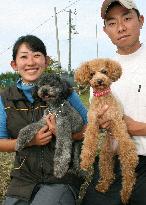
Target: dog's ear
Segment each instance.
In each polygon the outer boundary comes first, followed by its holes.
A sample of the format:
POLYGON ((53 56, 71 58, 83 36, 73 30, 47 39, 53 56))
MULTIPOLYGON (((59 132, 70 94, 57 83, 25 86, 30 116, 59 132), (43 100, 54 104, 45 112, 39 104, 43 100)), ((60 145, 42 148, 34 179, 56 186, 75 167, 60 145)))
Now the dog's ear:
POLYGON ((83 64, 81 66, 75 70, 75 72, 74 76, 75 82, 79 83, 77 84, 85 85, 89 84, 90 78, 91 80, 90 70, 89 63, 87 62, 83 64))
POLYGON ((48 74, 49 73, 42 73, 40 77, 39 75, 39 78, 35 80, 35 83, 34 81, 35 86, 39 86, 37 85, 41 82, 44 82, 45 79, 48 74))
POLYGON ((114 83, 116 81, 121 77, 122 73, 122 67, 121 66, 117 61, 111 60, 108 59, 107 63, 107 67, 108 67, 110 72, 109 75, 111 76, 109 76, 114 83))
POLYGON ((68 80, 61 78, 61 82, 63 86, 63 93, 62 91, 63 95, 62 93, 63 97, 63 98, 67 99, 69 97, 73 90, 73 88, 68 80))

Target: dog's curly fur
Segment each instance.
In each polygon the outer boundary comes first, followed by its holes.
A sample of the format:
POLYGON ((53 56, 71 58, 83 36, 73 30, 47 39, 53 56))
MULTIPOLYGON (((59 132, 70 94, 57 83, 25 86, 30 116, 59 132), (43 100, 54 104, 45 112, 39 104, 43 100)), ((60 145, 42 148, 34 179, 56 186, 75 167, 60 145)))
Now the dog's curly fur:
MULTIPOLYGON (((113 169, 114 167, 114 152, 111 147, 110 140, 111 137, 117 141, 118 145, 118 156, 121 164, 122 174, 122 184, 121 197, 123 204, 127 203, 133 189, 136 179, 135 173, 135 169, 138 163, 138 157, 136 151, 136 147, 134 143, 131 139, 127 131, 126 125, 123 119, 123 111, 119 103, 116 99, 111 92, 99 97, 93 96, 89 109, 88 118, 88 123, 87 128, 85 132, 83 146, 81 154, 81 161, 80 165, 83 170, 87 170, 95 161, 96 156, 99 142, 99 118, 98 114, 101 110, 104 105, 109 105, 109 109, 105 113, 103 117, 106 120, 111 120, 110 127, 110 133, 107 129, 107 135, 104 142, 99 155, 99 164, 100 178, 98 184, 96 185, 96 189, 101 192, 106 192, 113 181, 115 177, 113 169)), ((111 83, 118 80, 123 72, 119 63, 110 59, 95 59, 82 64, 81 67, 76 70, 75 74, 75 78, 78 83, 83 84, 90 84, 94 91, 101 92, 110 87, 111 83)))
MULTIPOLYGON (((71 87, 67 81, 62 79, 56 74, 43 74, 40 78, 36 83, 38 90, 38 95, 42 100, 46 102, 47 106, 44 112, 44 116, 48 114, 55 114, 56 118, 56 144, 54 158, 54 176, 60 178, 64 176, 67 172, 69 170, 69 166, 71 161, 71 157, 73 148, 74 143, 74 152, 73 167, 70 171, 78 173, 79 169, 79 159, 81 144, 79 141, 73 142, 72 137, 72 133, 78 132, 82 129, 83 125, 82 119, 80 115, 70 104, 66 99, 71 91, 71 87)), ((46 123, 44 117, 40 121, 31 124, 27 126, 20 130, 16 143, 16 151, 20 151, 32 140, 35 135, 46 123)))

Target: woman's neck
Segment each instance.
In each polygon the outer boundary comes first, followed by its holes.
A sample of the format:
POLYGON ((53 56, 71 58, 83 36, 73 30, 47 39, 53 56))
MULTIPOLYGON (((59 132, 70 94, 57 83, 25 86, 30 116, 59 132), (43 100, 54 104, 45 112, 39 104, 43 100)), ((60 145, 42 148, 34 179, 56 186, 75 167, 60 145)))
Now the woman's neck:
POLYGON ((32 82, 24 82, 22 78, 21 81, 22 85, 27 86, 34 86, 34 83, 32 82))

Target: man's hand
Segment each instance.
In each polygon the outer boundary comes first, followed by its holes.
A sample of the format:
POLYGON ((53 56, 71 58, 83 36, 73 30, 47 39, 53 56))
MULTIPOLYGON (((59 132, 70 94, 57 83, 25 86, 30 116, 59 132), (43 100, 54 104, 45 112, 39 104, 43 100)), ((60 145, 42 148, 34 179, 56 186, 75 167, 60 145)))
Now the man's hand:
POLYGON ((126 123, 128 132, 131 136, 146 136, 146 123, 136 121, 130 117, 125 115, 124 114, 124 119, 126 123))
POLYGON ((104 107, 103 106, 101 110, 99 114, 98 112, 97 114, 99 121, 99 127, 102 129, 107 129, 107 131, 110 127, 110 120, 106 120, 104 119, 104 115, 108 109, 109 107, 110 106, 106 105, 104 107))

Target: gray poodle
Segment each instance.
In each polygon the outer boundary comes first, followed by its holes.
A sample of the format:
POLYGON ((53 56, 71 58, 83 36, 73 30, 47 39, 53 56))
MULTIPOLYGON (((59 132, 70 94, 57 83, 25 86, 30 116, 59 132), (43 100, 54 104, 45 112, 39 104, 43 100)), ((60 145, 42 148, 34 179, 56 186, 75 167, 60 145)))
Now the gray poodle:
MULTIPOLYGON (((65 80, 61 79, 57 74, 43 74, 40 78, 36 83, 38 90, 37 94, 42 100, 46 102, 47 106, 44 112, 44 116, 45 116, 49 114, 55 114, 56 118, 56 144, 54 158, 54 176, 60 178, 64 176, 67 172, 69 170, 69 166, 71 161, 71 157, 73 156, 73 167, 72 171, 78 173, 79 169, 79 159, 81 144, 81 142, 74 142, 72 138, 72 133, 79 132, 83 128, 83 123, 82 119, 80 115, 70 104, 66 99, 72 91, 70 84, 65 80)), ((39 121, 28 125, 20 130, 17 140, 16 145, 16 151, 20 151, 32 140, 35 135, 46 123, 45 118, 39 119, 39 121)))

